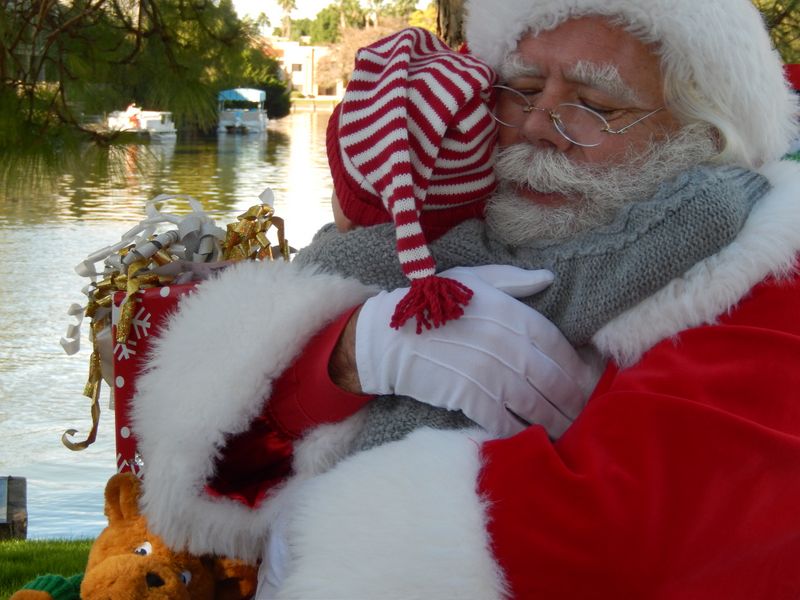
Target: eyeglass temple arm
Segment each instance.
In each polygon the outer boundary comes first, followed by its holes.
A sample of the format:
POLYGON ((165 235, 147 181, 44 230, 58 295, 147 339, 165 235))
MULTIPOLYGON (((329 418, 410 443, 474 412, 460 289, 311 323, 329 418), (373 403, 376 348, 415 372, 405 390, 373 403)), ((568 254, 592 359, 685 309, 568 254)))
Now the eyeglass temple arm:
POLYGON ((629 129, 640 122, 657 113, 664 109, 664 107, 661 107, 652 111, 626 126, 620 129, 616 130, 611 129, 608 124, 602 131, 606 133, 613 134, 623 134, 629 129))

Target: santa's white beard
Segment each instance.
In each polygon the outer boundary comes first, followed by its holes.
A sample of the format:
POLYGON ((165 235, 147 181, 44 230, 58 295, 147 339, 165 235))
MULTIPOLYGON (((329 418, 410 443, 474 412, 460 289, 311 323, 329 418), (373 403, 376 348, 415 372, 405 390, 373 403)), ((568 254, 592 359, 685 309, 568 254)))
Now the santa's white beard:
POLYGON ((645 200, 651 197, 662 183, 691 167, 707 162, 717 154, 715 142, 707 126, 686 126, 669 140, 651 144, 648 149, 613 166, 590 165, 574 163, 558 152, 536 148, 527 144, 516 144, 499 150, 496 169, 499 186, 486 208, 486 223, 500 240, 515 246, 536 245, 570 238, 579 233, 610 222, 618 210, 631 202, 645 200), (544 193, 560 194, 569 200, 557 205, 541 205, 518 195, 517 190, 526 187, 544 193))

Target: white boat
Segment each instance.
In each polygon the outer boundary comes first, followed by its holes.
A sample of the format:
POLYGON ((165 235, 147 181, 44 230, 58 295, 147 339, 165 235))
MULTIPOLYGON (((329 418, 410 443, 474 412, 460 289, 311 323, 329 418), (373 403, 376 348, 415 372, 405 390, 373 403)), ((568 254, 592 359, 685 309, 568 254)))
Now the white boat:
POLYGON ((130 132, 157 137, 176 136, 176 129, 170 112, 143 110, 132 104, 124 111, 116 111, 109 114, 107 118, 106 125, 109 130, 130 132))
POLYGON ((258 89, 241 88, 220 91, 218 95, 219 110, 218 133, 263 133, 267 130, 268 117, 265 108, 266 92, 258 89))

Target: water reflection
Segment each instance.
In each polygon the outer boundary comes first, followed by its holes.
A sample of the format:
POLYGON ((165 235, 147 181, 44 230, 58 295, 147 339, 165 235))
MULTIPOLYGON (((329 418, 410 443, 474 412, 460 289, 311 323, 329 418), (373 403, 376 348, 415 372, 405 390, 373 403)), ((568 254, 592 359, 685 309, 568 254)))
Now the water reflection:
MULTIPOLYGON (((146 145, 87 150, 80 158, 81 168, 55 175, 52 191, 0 195, 0 410, 0 476, 12 475, 28 477, 29 537, 94 536, 103 524, 102 489, 115 467, 112 415, 104 398, 98 441, 88 451, 73 453, 59 443, 62 431, 76 426, 80 440, 90 428, 89 399, 80 396, 88 367, 88 341, 84 338, 79 356, 67 357, 57 342, 70 322, 65 312, 70 303, 82 300, 78 290, 85 284, 72 270, 90 252, 119 239, 120 235, 143 217, 144 203, 160 193, 192 194, 224 224, 251 205, 267 185, 276 193, 276 212, 286 220, 288 241, 298 248, 306 244, 321 225, 330 220, 330 182, 324 140, 328 114, 298 113, 271 124, 266 137, 224 136, 218 139, 165 141, 146 145)), ((178 203, 168 209, 177 213, 187 208, 178 203)))
POLYGON ((294 214, 298 219, 294 236, 299 241, 310 239, 309 231, 328 218, 331 182, 326 159, 324 138, 328 117, 327 113, 298 113, 270 124, 268 134, 259 136, 225 135, 215 138, 186 140, 169 138, 146 144, 102 148, 93 146, 85 149, 77 162, 79 167, 57 176, 52 190, 45 193, 39 191, 19 192, 6 196, 0 195, 0 224, 17 225, 47 224, 56 221, 136 221, 141 217, 144 203, 159 194, 188 194, 197 198, 213 213, 228 216, 254 203, 262 190, 269 185, 276 193, 276 210, 289 222, 294 214))

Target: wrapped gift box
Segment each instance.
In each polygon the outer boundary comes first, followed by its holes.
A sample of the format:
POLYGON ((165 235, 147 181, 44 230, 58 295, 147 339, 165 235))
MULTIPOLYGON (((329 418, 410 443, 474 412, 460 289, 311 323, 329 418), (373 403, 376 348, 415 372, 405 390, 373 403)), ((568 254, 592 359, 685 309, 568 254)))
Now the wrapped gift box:
POLYGON ((147 217, 123 235, 120 241, 96 251, 75 267, 76 273, 91 280, 82 291, 89 299, 85 307, 74 303, 67 312, 78 320, 69 326, 61 342, 67 354, 75 354, 80 348, 80 325, 84 317, 91 320, 90 339, 93 347, 84 395, 91 399, 92 427, 85 440, 72 440, 78 429, 67 429, 62 436, 62 441, 69 449, 77 451, 87 448, 96 438, 100 414, 99 399, 102 380, 113 387, 117 460, 118 471, 132 471, 140 475, 143 466, 137 452, 136 437, 130 422, 131 403, 135 394, 136 380, 144 365, 150 345, 170 311, 175 309, 180 296, 194 289, 195 283, 171 283, 202 280, 214 270, 239 260, 289 260, 292 250, 284 236, 284 221, 273 214, 273 194, 268 188, 259 197, 262 203, 252 206, 224 229, 218 227, 197 201, 190 197, 161 195, 148 202, 146 210, 147 217), (191 212, 183 215, 162 212, 157 205, 178 198, 189 201, 191 212), (277 245, 267 234, 273 232, 277 235, 277 245), (128 332, 120 338, 117 331, 128 332))
POLYGON ((119 472, 131 471, 139 475, 142 465, 137 452, 136 436, 130 421, 131 402, 135 392, 137 376, 144 366, 151 341, 158 333, 168 315, 176 309, 179 297, 194 290, 196 283, 178 284, 140 290, 133 295, 134 302, 128 337, 124 343, 117 341, 117 331, 121 314, 121 308, 127 297, 125 292, 119 291, 114 294, 112 313, 114 400, 117 467, 119 472))

